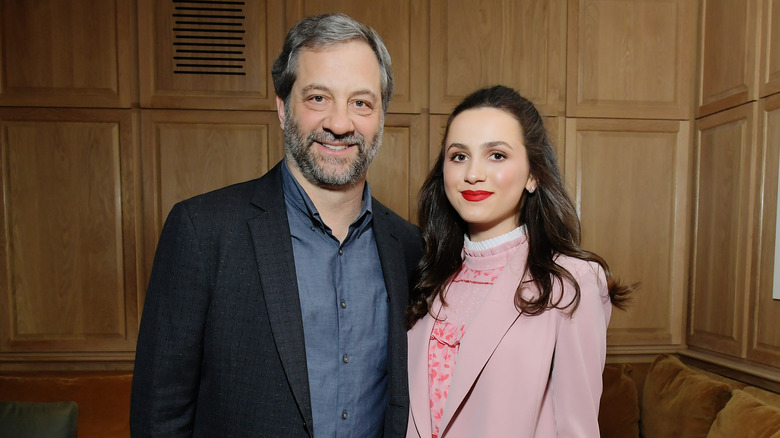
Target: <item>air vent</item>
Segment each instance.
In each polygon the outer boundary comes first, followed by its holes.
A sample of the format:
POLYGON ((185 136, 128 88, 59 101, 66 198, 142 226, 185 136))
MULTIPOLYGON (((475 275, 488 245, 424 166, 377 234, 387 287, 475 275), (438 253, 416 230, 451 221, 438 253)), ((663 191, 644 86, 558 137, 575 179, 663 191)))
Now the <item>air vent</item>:
POLYGON ((245 66, 245 1, 194 0, 173 0, 173 20, 174 74, 207 75, 246 75, 245 66))

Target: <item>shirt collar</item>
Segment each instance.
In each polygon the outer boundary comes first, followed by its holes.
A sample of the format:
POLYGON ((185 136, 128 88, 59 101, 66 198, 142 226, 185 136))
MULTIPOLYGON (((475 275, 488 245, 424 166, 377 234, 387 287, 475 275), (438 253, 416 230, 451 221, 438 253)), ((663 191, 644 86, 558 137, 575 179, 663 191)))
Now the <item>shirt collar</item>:
MULTIPOLYGON (((312 220, 312 222, 328 229, 326 224, 322 221, 319 213, 311 199, 290 171, 286 159, 282 161, 281 172, 283 190, 286 202, 301 213, 312 220)), ((369 223, 372 216, 372 198, 370 188, 368 182, 365 182, 362 197, 362 204, 360 213, 350 227, 358 226, 361 230, 369 223)))

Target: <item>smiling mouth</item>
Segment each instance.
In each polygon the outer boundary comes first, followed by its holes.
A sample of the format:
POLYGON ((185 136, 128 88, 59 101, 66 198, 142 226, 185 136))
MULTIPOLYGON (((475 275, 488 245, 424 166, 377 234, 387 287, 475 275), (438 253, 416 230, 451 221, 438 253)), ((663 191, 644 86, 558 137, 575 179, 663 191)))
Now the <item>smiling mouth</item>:
POLYGON ((319 144, 328 149, 334 151, 342 151, 348 148, 351 145, 339 144, 331 144, 318 142, 319 144))
POLYGON ((461 193, 464 199, 468 201, 475 202, 481 201, 489 197, 494 193, 487 191, 472 191, 462 191, 461 193))

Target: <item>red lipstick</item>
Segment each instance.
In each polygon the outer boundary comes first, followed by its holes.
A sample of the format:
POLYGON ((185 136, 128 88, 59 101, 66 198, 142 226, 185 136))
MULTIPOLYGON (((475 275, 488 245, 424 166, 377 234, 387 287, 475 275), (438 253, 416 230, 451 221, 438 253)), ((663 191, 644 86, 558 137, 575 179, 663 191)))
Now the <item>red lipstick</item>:
POLYGON ((476 202, 486 199, 494 193, 487 191, 475 191, 467 190, 461 192, 462 195, 467 201, 476 202))

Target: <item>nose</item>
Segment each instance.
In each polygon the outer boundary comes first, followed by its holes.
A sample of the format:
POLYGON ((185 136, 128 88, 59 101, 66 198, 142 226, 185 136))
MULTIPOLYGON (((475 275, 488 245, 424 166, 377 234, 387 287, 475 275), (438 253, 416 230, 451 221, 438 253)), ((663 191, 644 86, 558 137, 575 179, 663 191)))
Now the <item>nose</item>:
POLYGON ((470 184, 476 184, 474 183, 485 181, 485 174, 484 167, 480 161, 481 160, 473 159, 468 162, 464 180, 470 184))
POLYGON ((330 131, 335 135, 342 135, 350 133, 354 131, 354 125, 347 108, 344 108, 340 106, 334 106, 330 111, 323 121, 323 129, 330 131))

